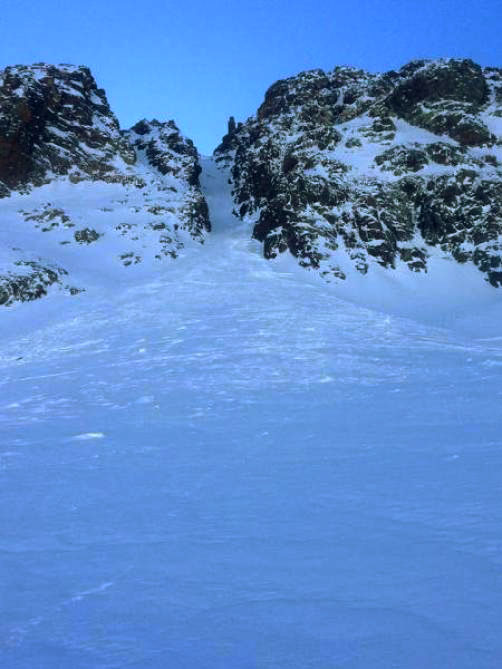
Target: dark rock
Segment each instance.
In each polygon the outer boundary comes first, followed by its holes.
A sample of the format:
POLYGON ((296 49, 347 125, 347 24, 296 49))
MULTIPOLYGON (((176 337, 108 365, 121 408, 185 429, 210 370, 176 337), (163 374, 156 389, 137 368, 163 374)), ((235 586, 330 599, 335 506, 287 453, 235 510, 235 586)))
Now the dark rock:
POLYGON ((46 295, 49 287, 55 284, 61 284, 61 278, 68 273, 63 269, 52 266, 45 266, 36 261, 18 261, 14 264, 24 271, 10 271, 0 275, 0 305, 9 306, 17 301, 22 302, 32 301, 40 298, 46 295))
POLYGON ((397 146, 375 157, 375 163, 380 166, 382 170, 393 171, 395 175, 400 175, 409 172, 416 172, 421 170, 429 162, 426 152, 416 149, 410 148, 403 146, 397 146))
POLYGON ((401 69, 400 74, 405 75, 395 87, 388 99, 389 107, 399 115, 405 117, 414 111, 420 103, 442 102, 448 100, 471 103, 480 106, 488 100, 489 89, 481 67, 469 59, 459 60, 451 60, 437 62, 417 61, 410 67, 411 64, 401 69))
POLYGON ((86 244, 90 244, 98 240, 102 235, 92 229, 88 228, 83 228, 85 229, 75 231, 74 236, 77 243, 86 244))

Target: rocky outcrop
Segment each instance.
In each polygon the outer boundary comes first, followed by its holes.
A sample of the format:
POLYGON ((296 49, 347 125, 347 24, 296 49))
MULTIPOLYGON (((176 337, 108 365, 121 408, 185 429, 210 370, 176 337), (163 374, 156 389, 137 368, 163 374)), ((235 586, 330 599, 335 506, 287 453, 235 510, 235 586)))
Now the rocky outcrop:
MULTIPOLYGON (((79 265, 92 267, 105 244, 117 267, 148 262, 154 267, 164 259, 176 258, 186 245, 194 240, 202 243, 210 227, 208 208, 199 184, 200 167, 198 152, 191 141, 183 136, 173 121, 141 121, 129 130, 122 130, 109 105, 104 91, 98 87, 88 67, 38 64, 31 66, 16 66, 0 71, 0 195, 3 213, 2 225, 9 247, 0 250, 1 304, 44 296, 51 285, 64 287, 50 267, 55 265, 71 275, 72 270, 63 251, 66 246, 77 246, 82 256, 79 265), (22 262, 34 262, 31 272, 19 274, 5 268, 23 257, 22 262), (47 247, 47 241, 52 248, 45 259, 39 259, 39 246, 47 247), (57 183, 57 190, 45 190, 57 183)), ((104 264, 100 254, 98 264, 104 264)))
POLYGON ((173 120, 164 123, 154 120, 150 122, 142 120, 124 134, 135 153, 141 160, 154 168, 164 177, 169 176, 188 185, 185 201, 178 214, 180 223, 185 223, 192 234, 199 237, 205 232, 210 230, 209 214, 207 204, 201 192, 199 178, 201 171, 198 152, 191 140, 182 136, 173 120))
MULTIPOLYGON (((64 270, 55 266, 48 266, 35 261, 23 261, 19 260, 15 262, 15 269, 6 272, 0 276, 0 305, 8 306, 17 301, 23 302, 32 301, 46 295, 50 286, 57 284, 62 286, 62 278, 68 273, 64 270)), ((66 286, 67 290, 74 294, 79 293, 78 289, 66 286)))
POLYGON ((39 186, 58 176, 68 175, 75 180, 84 178, 105 179, 115 179, 119 176, 115 162, 117 158, 126 165, 134 165, 136 158, 134 152, 121 134, 118 121, 110 108, 104 91, 98 88, 90 70, 85 67, 39 65, 6 67, 0 74, 0 180, 6 188, 17 189, 34 185, 39 186))
POLYGON ((232 124, 215 154, 218 160, 231 167, 235 208, 239 216, 252 224, 254 237, 263 243, 265 257, 272 258, 288 249, 303 266, 317 270, 327 279, 344 279, 353 270, 366 274, 375 263, 391 269, 403 264, 413 271, 427 271, 429 256, 438 253, 459 262, 473 262, 493 286, 502 285, 502 69, 482 68, 469 60, 441 60, 437 61, 415 61, 396 71, 374 75, 354 68, 338 67, 331 71, 313 70, 272 85, 256 114, 244 123, 232 124))

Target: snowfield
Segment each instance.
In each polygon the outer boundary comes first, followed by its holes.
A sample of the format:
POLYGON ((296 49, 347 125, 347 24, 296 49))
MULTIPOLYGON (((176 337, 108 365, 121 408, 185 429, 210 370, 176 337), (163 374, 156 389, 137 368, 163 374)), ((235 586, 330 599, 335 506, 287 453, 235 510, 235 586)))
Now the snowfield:
POLYGON ((502 665, 502 436, 501 431, 502 349, 500 292, 480 280, 479 271, 438 258, 427 275, 372 268, 366 277, 354 274, 344 283, 327 285, 285 256, 266 262, 246 225, 232 217, 227 176, 206 159, 202 178, 214 229, 203 244, 188 245, 173 262, 127 267, 127 282, 104 267, 86 292, 73 297, 53 289, 47 298, 1 311, 0 388, 0 664, 7 669, 175 669, 424 669, 496 669, 502 665))

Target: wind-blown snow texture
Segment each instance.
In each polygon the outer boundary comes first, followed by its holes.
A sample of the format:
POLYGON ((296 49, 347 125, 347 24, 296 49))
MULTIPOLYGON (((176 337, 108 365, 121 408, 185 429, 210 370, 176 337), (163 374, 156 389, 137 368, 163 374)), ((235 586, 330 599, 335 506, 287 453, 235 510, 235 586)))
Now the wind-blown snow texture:
POLYGON ((0 665, 9 669, 182 668, 315 668, 498 669, 501 663, 502 541, 500 404, 502 359, 500 284, 500 71, 465 61, 413 62, 398 72, 374 76, 347 68, 307 73, 272 87, 257 115, 240 126, 232 123, 215 160, 203 160, 173 122, 143 121, 123 132, 87 67, 16 66, 0 72, 0 338, 0 665))
POLYGON ((248 225, 232 217, 227 174, 206 160, 202 178, 214 229, 204 245, 196 245, 168 266, 148 271, 144 263, 128 267, 131 283, 118 284, 116 274, 75 298, 54 290, 43 300, 8 307, 2 314, 0 433, 1 518, 0 663, 10 669, 93 669, 97 667, 316 668, 494 669, 501 665, 502 567, 501 447, 500 422, 502 346, 498 292, 463 265, 451 309, 436 293, 437 277, 382 273, 378 281, 381 311, 367 308, 356 290, 348 302, 285 255, 266 261, 248 225))

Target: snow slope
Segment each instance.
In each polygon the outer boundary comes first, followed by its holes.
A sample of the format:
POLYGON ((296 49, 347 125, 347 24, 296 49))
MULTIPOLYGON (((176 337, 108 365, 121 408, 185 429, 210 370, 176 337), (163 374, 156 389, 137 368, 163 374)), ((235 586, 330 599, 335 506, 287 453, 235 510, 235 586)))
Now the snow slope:
POLYGON ((245 224, 232 218, 227 178, 208 158, 201 179, 211 212, 212 235, 171 264, 148 274, 145 264, 131 265, 131 281, 118 286, 113 276, 74 298, 52 291, 46 299, 4 309, 0 323, 0 470, 2 497, 0 527, 0 664, 11 669, 166 668, 417 668, 494 669, 501 665, 502 565, 501 448, 500 423, 502 339, 497 333, 501 313, 490 285, 456 284, 454 311, 444 299, 430 300, 437 286, 428 273, 415 293, 393 272, 393 283, 376 278, 379 311, 356 293, 343 295, 302 270, 285 255, 267 262, 245 224))

